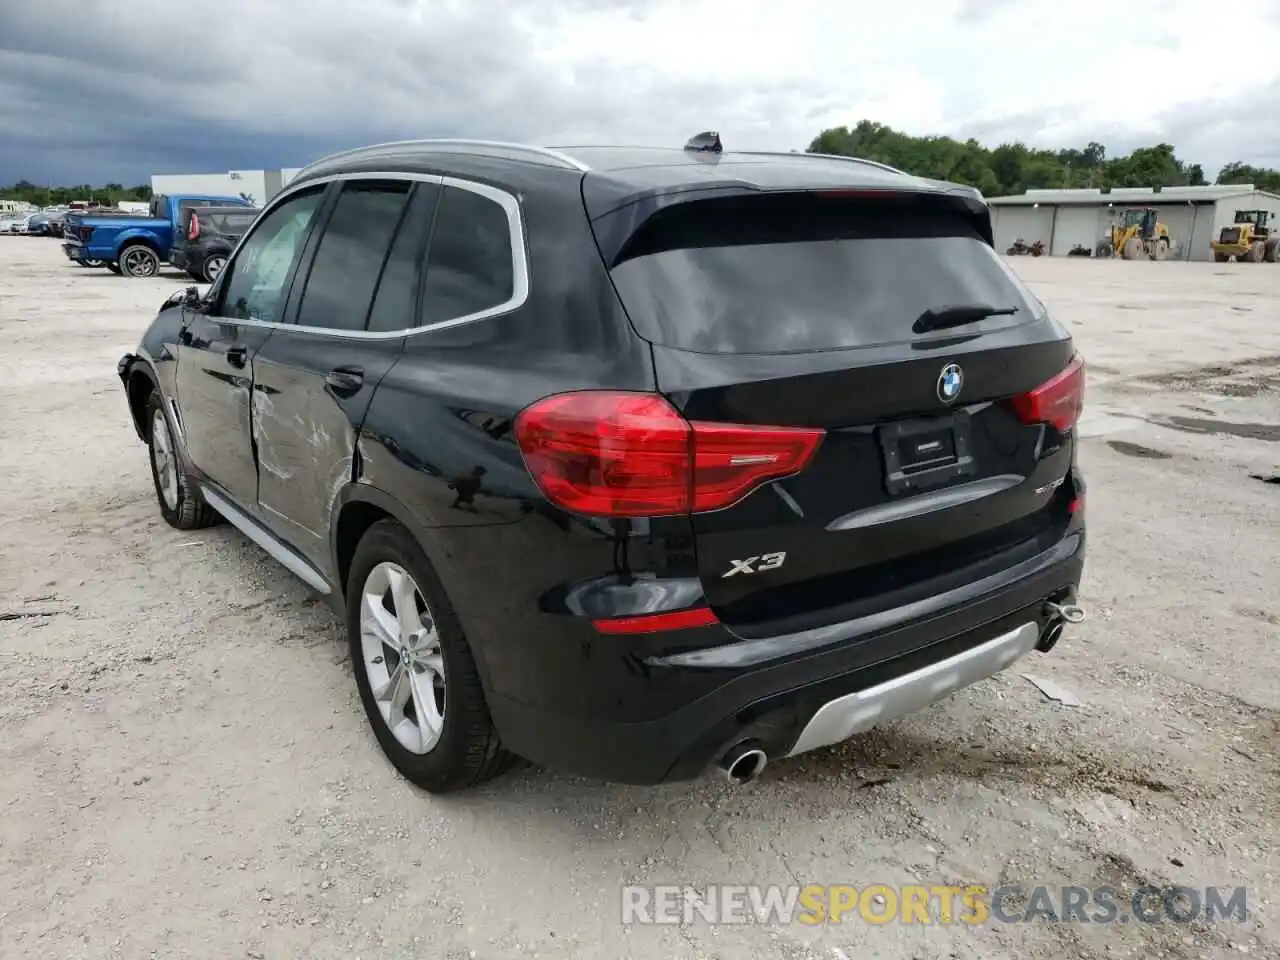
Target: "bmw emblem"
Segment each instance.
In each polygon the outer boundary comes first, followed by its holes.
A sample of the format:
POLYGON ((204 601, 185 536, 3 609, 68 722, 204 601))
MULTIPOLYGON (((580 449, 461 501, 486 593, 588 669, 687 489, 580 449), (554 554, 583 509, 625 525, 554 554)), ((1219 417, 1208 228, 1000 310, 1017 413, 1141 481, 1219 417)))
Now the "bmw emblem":
POLYGON ((964 380, 962 368, 957 364, 952 363, 945 366, 942 370, 937 381, 937 396, 941 402, 950 403, 957 399, 962 389, 964 380))

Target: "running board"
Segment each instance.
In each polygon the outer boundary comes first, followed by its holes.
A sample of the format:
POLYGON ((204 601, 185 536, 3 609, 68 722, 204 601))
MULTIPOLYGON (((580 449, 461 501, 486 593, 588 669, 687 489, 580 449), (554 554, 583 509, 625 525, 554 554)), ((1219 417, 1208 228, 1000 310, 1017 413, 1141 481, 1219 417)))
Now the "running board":
POLYGON ((228 499, 206 485, 201 485, 201 492, 206 502, 222 516, 279 563, 313 589, 323 595, 329 595, 332 591, 326 579, 308 562, 282 543, 260 524, 231 503, 228 499))

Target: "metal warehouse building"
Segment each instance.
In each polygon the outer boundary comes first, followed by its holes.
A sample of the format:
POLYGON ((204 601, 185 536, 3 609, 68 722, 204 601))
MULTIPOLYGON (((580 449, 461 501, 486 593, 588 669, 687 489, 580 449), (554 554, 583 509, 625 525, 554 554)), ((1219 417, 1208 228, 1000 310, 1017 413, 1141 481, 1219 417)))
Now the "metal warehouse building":
POLYGON ((235 170, 224 173, 190 174, 164 174, 151 176, 151 187, 154 195, 188 194, 226 196, 245 196, 258 206, 263 205, 280 191, 285 180, 280 170, 235 170))
POLYGON ((1004 251, 1020 238, 1027 244, 1042 240, 1051 255, 1066 256, 1077 244, 1094 251, 1112 219, 1129 210, 1156 209, 1158 218, 1167 224, 1174 244, 1173 258, 1212 261, 1210 242, 1224 226, 1231 225, 1237 210, 1269 210, 1272 221, 1280 228, 1280 195, 1256 189, 1252 184, 1191 187, 1166 187, 1158 191, 1147 188, 1115 188, 1106 194, 1096 189, 1029 190, 1023 195, 989 198, 997 250, 1004 251))

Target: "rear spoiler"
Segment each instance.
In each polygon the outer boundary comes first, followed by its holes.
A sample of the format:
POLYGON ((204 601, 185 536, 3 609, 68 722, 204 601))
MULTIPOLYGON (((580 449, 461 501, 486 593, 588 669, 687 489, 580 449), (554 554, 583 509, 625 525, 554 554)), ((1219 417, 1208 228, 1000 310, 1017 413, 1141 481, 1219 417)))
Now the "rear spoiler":
MULTIPOLYGON (((753 184, 734 181, 720 181, 712 185, 699 184, 643 192, 590 219, 604 261, 612 268, 626 256, 628 246, 650 220, 660 213, 667 214, 686 204, 746 197, 771 197, 828 195, 873 200, 899 199, 912 208, 936 204, 962 217, 988 246, 995 245, 989 207, 980 190, 964 185, 911 178, 888 185, 844 187, 803 187, 763 190, 753 184)), ((591 182, 589 173, 583 184, 591 182)))

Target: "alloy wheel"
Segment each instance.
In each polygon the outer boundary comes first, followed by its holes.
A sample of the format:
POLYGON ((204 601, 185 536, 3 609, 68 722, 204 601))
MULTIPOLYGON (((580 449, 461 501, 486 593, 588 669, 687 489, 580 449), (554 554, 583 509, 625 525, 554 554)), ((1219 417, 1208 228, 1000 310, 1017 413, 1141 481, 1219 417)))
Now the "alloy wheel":
POLYGON ((153 418, 151 437, 152 455, 161 495, 167 508, 172 511, 177 509, 179 491, 176 454, 166 418, 161 410, 157 410, 153 418))
POLYGON ((361 646, 366 677, 384 723, 404 749, 420 756, 428 753, 436 746, 443 730, 445 707, 445 671, 440 641, 433 618, 414 579, 403 567, 391 561, 377 564, 365 579, 360 598, 361 646))
POLYGON ((150 277, 155 271, 155 263, 153 259, 147 252, 135 249, 126 253, 122 263, 125 269, 132 277, 150 277))

